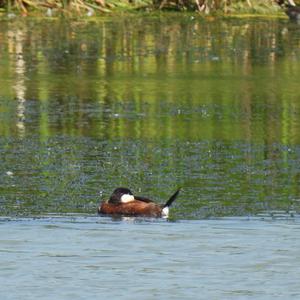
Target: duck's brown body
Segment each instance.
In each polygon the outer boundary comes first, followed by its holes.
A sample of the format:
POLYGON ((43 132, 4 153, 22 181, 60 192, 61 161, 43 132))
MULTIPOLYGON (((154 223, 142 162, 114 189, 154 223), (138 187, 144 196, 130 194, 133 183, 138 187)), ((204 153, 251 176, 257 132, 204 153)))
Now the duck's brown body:
POLYGON ((142 201, 136 200, 134 200, 134 201, 126 203, 110 203, 107 201, 101 203, 98 210, 99 213, 113 215, 135 216, 152 217, 162 217, 162 211, 163 207, 159 205, 152 202, 148 202, 148 203, 142 201))
POLYGON ((109 200, 101 203, 98 208, 98 213, 103 214, 110 215, 129 216, 156 217, 154 218, 164 217, 168 217, 169 208, 176 198, 180 190, 179 188, 169 199, 164 205, 160 205, 147 198, 139 196, 134 196, 130 190, 126 188, 116 188, 112 194, 109 200))

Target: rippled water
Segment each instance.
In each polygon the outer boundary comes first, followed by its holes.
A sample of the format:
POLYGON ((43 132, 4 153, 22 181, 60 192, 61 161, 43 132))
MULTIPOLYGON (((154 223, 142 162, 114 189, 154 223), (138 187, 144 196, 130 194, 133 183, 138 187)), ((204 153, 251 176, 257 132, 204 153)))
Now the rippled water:
POLYGON ((92 297, 119 299, 267 299, 299 299, 299 247, 300 101, 300 27, 285 20, 244 19, 240 20, 208 20, 183 14, 84 21, 80 20, 32 20, 0 21, 0 216, 0 299, 88 299, 92 297), (179 185, 183 190, 171 211, 171 221, 139 219, 114 220, 96 216, 97 202, 108 197, 116 186, 128 186, 137 194, 147 196, 163 204, 179 185))
POLYGON ((219 220, 169 222, 154 220, 130 219, 119 221, 112 221, 107 218, 72 216, 68 217, 45 217, 41 219, 0 220, 0 241, 1 263, 0 267, 1 285, 1 299, 80 299, 92 298, 131 299, 135 297, 143 299, 297 299, 300 295, 299 279, 300 269, 297 263, 300 258, 299 250, 300 244, 299 236, 300 225, 298 220, 284 218, 276 221, 269 219, 240 219, 236 218, 219 220))
POLYGON ((179 219, 198 219, 207 217, 253 215, 263 212, 277 210, 292 214, 299 212, 300 110, 299 100, 300 50, 300 27, 285 20, 207 20, 188 15, 138 17, 88 21, 76 20, 70 22, 63 20, 39 21, 28 19, 11 22, 1 21, 0 76, 0 215, 30 215, 48 213, 94 213, 100 199, 107 198, 116 186, 128 186, 136 193, 144 195, 163 203, 178 186, 183 186, 184 190, 172 211, 173 217, 179 219))

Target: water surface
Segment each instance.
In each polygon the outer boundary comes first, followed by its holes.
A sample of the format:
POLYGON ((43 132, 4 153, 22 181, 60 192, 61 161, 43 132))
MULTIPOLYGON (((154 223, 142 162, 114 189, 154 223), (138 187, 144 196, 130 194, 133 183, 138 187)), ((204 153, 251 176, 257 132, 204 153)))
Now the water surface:
POLYGON ((262 219, 231 218, 222 220, 169 222, 154 220, 132 219, 113 221, 107 218, 73 216, 67 217, 45 217, 41 219, 14 219, 0 221, 0 241, 1 263, 0 267, 1 289, 0 294, 2 299, 8 300, 13 299, 85 299, 89 298, 132 299, 133 296, 142 299, 296 299, 300 296, 299 278, 300 272, 298 264, 300 257, 299 250, 300 244, 298 236, 300 228, 299 219, 280 218, 276 220, 262 219))
POLYGON ((128 186, 136 193, 145 195, 163 203, 179 185, 185 188, 173 211, 173 217, 181 219, 199 219, 207 217, 253 215, 266 211, 299 212, 300 110, 300 88, 298 80, 300 73, 300 27, 285 20, 207 20, 188 15, 138 17, 87 21, 43 20, 1 21, 0 32, 0 157, 0 215, 26 215, 69 212, 94 213, 100 199, 107 198, 116 186, 128 186))
POLYGON ((0 21, 0 170, 0 299, 131 299, 135 297, 142 299, 295 299, 300 297, 299 240, 300 106, 300 27, 287 21, 257 19, 207 20, 189 15, 151 16, 153 17, 87 20, 32 20, 0 21), (171 211, 171 222, 165 220, 137 219, 114 220, 96 215, 97 204, 118 186, 128 186, 137 194, 149 196, 163 204, 179 185, 183 190, 171 211))

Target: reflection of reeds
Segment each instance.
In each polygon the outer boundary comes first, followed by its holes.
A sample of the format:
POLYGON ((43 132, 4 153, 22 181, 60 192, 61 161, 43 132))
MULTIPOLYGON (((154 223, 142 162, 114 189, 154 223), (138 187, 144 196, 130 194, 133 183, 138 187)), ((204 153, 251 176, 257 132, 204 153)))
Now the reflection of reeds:
POLYGON ((13 90, 14 90, 17 102, 16 121, 16 125, 19 135, 23 138, 25 131, 25 120, 26 88, 25 79, 26 67, 26 63, 24 59, 23 53, 24 39, 25 35, 25 31, 19 29, 17 30, 8 31, 9 42, 9 46, 11 58, 12 73, 15 73, 15 82, 13 85, 13 90))
POLYGON ((0 50, 0 59, 6 63, 0 70, 0 77, 10 83, 2 85, 1 94, 9 98, 17 98, 19 106, 12 115, 19 117, 17 121, 12 117, 0 124, 0 134, 16 127, 16 122, 23 122, 27 133, 37 128, 30 128, 31 124, 38 124, 42 134, 49 135, 59 131, 70 134, 96 135, 108 139, 134 137, 191 139, 224 137, 228 139, 254 139, 262 135, 265 129, 269 144, 281 139, 286 144, 300 142, 298 115, 300 108, 298 97, 300 90, 297 81, 300 69, 297 59, 300 52, 300 45, 295 38, 296 29, 275 21, 263 22, 259 21, 207 22, 200 20, 185 22, 172 22, 167 18, 154 22, 144 19, 124 19, 112 24, 108 22, 97 22, 87 25, 79 22, 51 21, 51 25, 40 23, 32 32, 23 24, 7 22, 10 32, 8 42, 0 30, 0 40, 3 46, 0 50), (39 110, 37 114, 30 115, 23 99, 38 99, 39 110), (14 87, 14 96, 10 95, 9 84, 14 87), (22 37, 17 35, 21 27, 22 37))

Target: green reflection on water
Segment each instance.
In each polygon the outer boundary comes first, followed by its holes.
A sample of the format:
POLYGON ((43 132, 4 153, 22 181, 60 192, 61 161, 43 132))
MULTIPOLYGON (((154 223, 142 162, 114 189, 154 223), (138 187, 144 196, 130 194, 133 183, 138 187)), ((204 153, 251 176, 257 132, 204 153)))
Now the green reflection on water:
POLYGON ((125 185, 164 202, 177 186, 183 185, 185 189, 173 211, 176 216, 188 218, 227 215, 253 214, 263 210, 298 210, 299 160, 299 122, 300 26, 283 21, 249 20, 206 21, 185 16, 175 16, 168 18, 138 18, 90 22, 43 21, 1 22, 0 33, 0 119, 1 151, 2 163, 0 168, 1 214, 55 212, 94 212, 101 190, 106 197, 116 186, 125 185))

